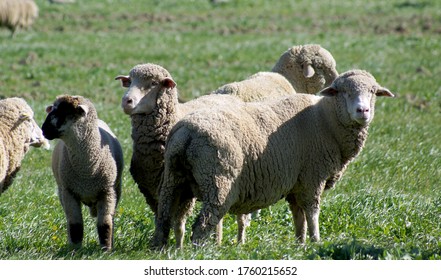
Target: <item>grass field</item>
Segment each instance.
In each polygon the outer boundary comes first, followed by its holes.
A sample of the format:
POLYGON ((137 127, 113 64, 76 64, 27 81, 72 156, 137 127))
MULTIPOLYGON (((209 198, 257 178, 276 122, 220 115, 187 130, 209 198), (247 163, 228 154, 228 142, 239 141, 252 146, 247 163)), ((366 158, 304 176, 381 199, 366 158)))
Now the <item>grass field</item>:
MULTIPOLYGON (((66 93, 86 96, 95 103, 100 117, 108 123, 120 140, 124 150, 126 163, 123 194, 115 219, 115 247, 113 253, 102 253, 98 244, 94 221, 85 210, 85 238, 82 249, 74 252, 67 245, 65 218, 56 194, 56 186, 50 167, 50 151, 34 149, 29 152, 13 185, 0 198, 0 259, 289 259, 441 259, 441 3, 435 0, 346 1, 342 0, 291 1, 231 0, 215 6, 206 0, 181 1, 177 0, 77 0, 75 4, 54 5, 45 0, 36 0, 40 10, 40 16, 31 30, 20 32, 12 40, 7 29, 0 29, 0 97, 20 96, 26 99, 35 111, 37 122, 41 124, 45 117, 44 108, 60 94, 66 93), (128 171, 131 155, 130 120, 120 109, 120 100, 124 91, 114 77, 128 72, 136 63, 151 62, 160 64, 172 73, 182 97, 188 100, 206 93, 225 83, 242 79, 256 72, 270 69, 282 53, 292 45, 318 43, 330 51, 336 59, 339 73, 354 68, 369 70, 379 82, 397 95, 394 99, 377 99, 376 115, 364 150, 352 164, 336 187, 323 195, 320 220, 321 242, 298 245, 295 241, 291 215, 284 201, 262 211, 260 218, 253 220, 247 231, 247 242, 243 245, 236 245, 236 225, 234 216, 227 216, 224 225, 224 241, 222 246, 211 245, 201 248, 192 248, 187 234, 184 250, 178 251, 171 246, 162 252, 151 251, 148 244, 154 230, 153 216, 128 171)), ((192 217, 186 226, 190 232, 192 217)))

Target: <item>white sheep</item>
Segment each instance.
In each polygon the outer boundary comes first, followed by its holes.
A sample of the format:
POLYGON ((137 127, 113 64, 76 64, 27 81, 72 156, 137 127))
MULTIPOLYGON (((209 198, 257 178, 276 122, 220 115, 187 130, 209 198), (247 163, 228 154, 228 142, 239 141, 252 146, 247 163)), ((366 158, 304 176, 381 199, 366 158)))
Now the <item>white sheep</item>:
POLYGON ((33 0, 0 0, 0 26, 4 26, 11 31, 11 36, 13 37, 17 30, 31 26, 38 17, 38 8, 36 4, 33 0))
POLYGON ((112 249, 113 242, 114 214, 121 195, 121 191, 123 164, 123 155, 121 147, 115 136, 104 122, 99 120, 94 106, 89 100, 80 96, 73 96, 65 95, 57 98, 53 105, 47 107, 47 117, 42 126, 43 135, 50 140, 57 138, 61 140, 57 143, 52 156, 52 168, 58 187, 59 197, 67 219, 68 237, 70 244, 76 247, 81 247, 84 228, 81 207, 81 203, 89 206, 92 217, 97 217, 97 228, 100 244, 103 249, 108 251, 112 249))
POLYGON ((293 216, 298 240, 303 243, 306 238, 306 224, 312 241, 319 241, 319 222, 320 198, 328 179, 333 178, 347 166, 361 150, 367 137, 368 127, 374 116, 375 96, 394 96, 389 90, 379 85, 370 73, 360 70, 353 70, 340 75, 331 85, 320 92, 324 97, 306 94, 296 94, 274 100, 260 102, 242 103, 235 97, 226 95, 223 97, 231 99, 230 105, 221 108, 201 109, 186 116, 178 122, 170 132, 166 147, 163 180, 160 189, 156 228, 152 244, 156 248, 166 245, 170 229, 170 217, 176 214, 176 200, 184 203, 195 195, 203 204, 197 219, 193 226, 192 243, 202 244, 217 223, 226 213, 243 214, 272 205, 284 197, 288 202, 293 216))
POLYGON ((315 94, 323 88, 330 85, 338 75, 336 68, 336 63, 330 52, 316 44, 302 45, 294 46, 284 52, 274 66, 271 72, 259 72, 242 81, 230 83, 222 86, 214 91, 215 94, 224 94, 235 95, 246 101, 256 101, 264 99, 269 96, 273 98, 294 93, 304 93, 315 94))
POLYGON ((21 98, 13 97, 0 100, 0 195, 11 185, 14 178, 21 167, 21 163, 30 146, 38 147, 42 146, 48 148, 49 144, 42 134, 41 130, 33 118, 34 114, 30 106, 21 98))
MULTIPOLYGON (((139 189, 144 196, 148 204, 156 216, 158 199, 158 190, 163 169, 165 143, 169 132, 175 123, 186 114, 201 107, 221 106, 223 100, 220 95, 213 95, 209 98, 197 99, 184 103, 178 103, 178 92, 176 84, 167 70, 159 65, 148 63, 137 65, 131 69, 128 76, 122 75, 116 77, 117 80, 121 80, 122 86, 128 88, 122 99, 122 107, 125 113, 130 115, 132 128, 133 152, 130 167, 130 172, 139 189)), ((183 243, 184 234, 185 216, 175 218, 179 223, 174 226, 178 246, 183 243)), ((238 223, 238 239, 240 243, 243 239, 248 220, 246 216, 239 215, 237 219, 238 223)), ((176 212, 177 216, 181 213, 187 214, 193 206, 194 200, 185 205, 180 205, 184 210, 176 212)), ((218 227, 218 244, 222 241, 222 221, 218 227)))

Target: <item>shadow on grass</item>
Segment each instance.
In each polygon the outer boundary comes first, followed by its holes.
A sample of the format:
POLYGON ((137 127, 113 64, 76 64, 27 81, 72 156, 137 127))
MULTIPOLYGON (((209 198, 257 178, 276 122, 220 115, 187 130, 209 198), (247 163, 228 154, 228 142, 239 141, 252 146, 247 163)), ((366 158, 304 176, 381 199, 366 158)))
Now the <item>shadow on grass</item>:
POLYGON ((345 260, 361 259, 370 260, 376 260, 384 258, 385 250, 384 248, 378 248, 370 244, 366 244, 361 241, 353 239, 352 241, 346 241, 348 242, 341 241, 337 243, 325 243, 317 249, 318 250, 309 256, 312 259, 322 259, 345 260))

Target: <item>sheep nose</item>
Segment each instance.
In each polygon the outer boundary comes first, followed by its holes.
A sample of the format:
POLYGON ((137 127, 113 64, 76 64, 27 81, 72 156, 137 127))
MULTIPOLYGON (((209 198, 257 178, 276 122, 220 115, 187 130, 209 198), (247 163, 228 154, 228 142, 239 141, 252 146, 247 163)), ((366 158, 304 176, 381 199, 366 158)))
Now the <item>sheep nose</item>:
POLYGON ((363 107, 359 107, 356 109, 357 113, 366 113, 370 111, 370 109, 368 108, 363 107))

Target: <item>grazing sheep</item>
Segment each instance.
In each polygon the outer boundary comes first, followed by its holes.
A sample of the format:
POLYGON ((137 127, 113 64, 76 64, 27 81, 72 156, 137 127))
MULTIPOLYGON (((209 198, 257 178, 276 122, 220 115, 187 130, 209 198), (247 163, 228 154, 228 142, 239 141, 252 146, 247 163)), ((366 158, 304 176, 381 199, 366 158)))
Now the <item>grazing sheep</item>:
POLYGON ((11 185, 13 180, 21 166, 21 162, 28 151, 30 146, 38 147, 42 146, 48 148, 48 142, 43 136, 41 130, 33 118, 34 113, 24 99, 15 97, 0 100, 0 195, 11 185))
POLYGON ((315 94, 323 88, 330 85, 338 75, 336 68, 336 63, 330 52, 318 45, 314 44, 294 46, 284 52, 275 65, 271 72, 260 72, 251 76, 243 81, 230 83, 223 86, 212 92, 216 94, 224 94, 235 95, 246 101, 256 101, 264 99, 269 96, 273 98, 294 93, 304 93, 315 94))
POLYGON ((4 26, 12 32, 11 35, 13 37, 18 29, 30 27, 38 16, 38 8, 36 4, 33 0, 0 0, 0 26, 4 26))
POLYGON ((50 140, 57 138, 61 140, 57 143, 52 156, 52 168, 58 187, 59 198, 65 213, 67 221, 69 243, 77 247, 81 246, 83 235, 83 221, 81 207, 81 203, 89 206, 92 217, 97 217, 97 228, 101 247, 107 251, 111 250, 113 243, 113 219, 121 194, 123 163, 123 156, 121 147, 115 136, 104 122, 99 120, 94 106, 89 100, 80 96, 71 96, 65 95, 57 98, 53 105, 49 106, 46 110, 48 114, 42 126, 43 135, 50 140))
MULTIPOLYGON (((170 130, 177 121, 185 115, 201 107, 221 106, 223 99, 221 95, 212 95, 208 98, 197 99, 184 103, 178 103, 178 93, 176 85, 168 71, 159 65, 148 63, 137 65, 132 68, 128 76, 119 75, 114 79, 121 80, 122 86, 128 88, 122 99, 122 107, 125 113, 130 115, 132 128, 133 152, 130 167, 130 172, 139 189, 144 196, 148 204, 156 216, 158 200, 158 190, 163 170, 164 152, 166 139, 170 130)), ((183 243, 184 233, 185 217, 175 217, 180 223, 175 225, 175 234, 178 246, 183 243)), ((243 241, 245 228, 248 222, 247 217, 238 216, 238 240, 243 241)), ((183 210, 176 213, 178 216, 182 213, 187 214, 193 206, 194 200, 185 205, 181 205, 183 210)), ((222 221, 218 227, 218 244, 222 241, 222 221)))
POLYGON ((360 70, 353 70, 340 75, 331 85, 320 92, 324 97, 305 94, 296 94, 274 100, 260 102, 242 103, 232 96, 223 96, 231 99, 231 103, 223 108, 201 109, 186 116, 175 125, 169 135, 166 148, 163 178, 159 193, 159 201, 155 232, 152 245, 157 248, 166 245, 170 229, 170 217, 174 215, 178 205, 195 196, 202 202, 201 211, 193 227, 192 242, 201 245, 213 228, 226 213, 243 214, 272 205, 284 197, 289 204, 293 215, 296 231, 296 236, 301 243, 305 242, 307 225, 311 239, 316 242, 320 239, 318 222, 319 220, 320 198, 328 179, 333 178, 347 166, 361 150, 367 137, 368 126, 374 116, 375 96, 394 96, 389 90, 379 85, 370 73, 360 70))

